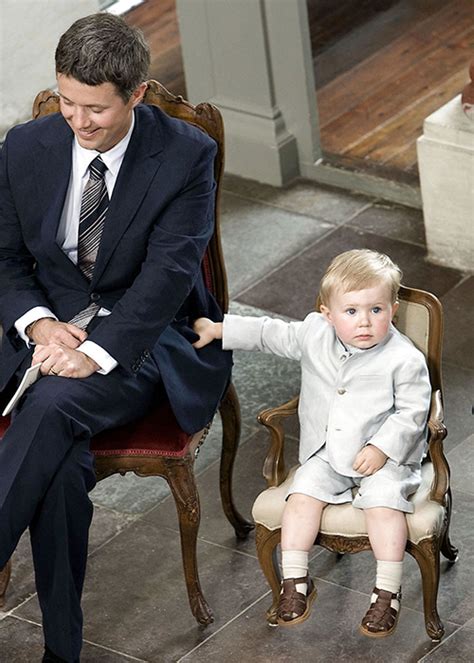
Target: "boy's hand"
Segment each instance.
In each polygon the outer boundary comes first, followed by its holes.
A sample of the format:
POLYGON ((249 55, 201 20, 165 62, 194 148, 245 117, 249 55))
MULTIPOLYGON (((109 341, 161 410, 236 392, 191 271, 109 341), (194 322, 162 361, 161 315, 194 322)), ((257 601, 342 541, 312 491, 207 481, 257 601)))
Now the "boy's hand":
POLYGON ((357 455, 354 462, 353 467, 354 470, 366 476, 372 475, 386 463, 388 456, 375 446, 369 444, 362 449, 357 455))
POLYGON ((193 344, 196 349, 200 349, 213 341, 213 340, 222 338, 222 323, 213 322, 212 320, 203 317, 196 320, 193 325, 194 332, 200 336, 200 339, 193 344))

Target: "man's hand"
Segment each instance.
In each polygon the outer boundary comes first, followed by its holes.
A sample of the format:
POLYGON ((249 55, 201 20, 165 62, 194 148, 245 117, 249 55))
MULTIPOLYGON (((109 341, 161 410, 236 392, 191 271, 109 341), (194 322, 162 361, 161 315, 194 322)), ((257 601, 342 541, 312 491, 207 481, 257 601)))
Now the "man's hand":
POLYGON ((32 361, 32 365, 42 362, 40 372, 44 375, 54 375, 69 378, 84 378, 89 376, 99 369, 99 365, 84 353, 56 343, 51 343, 47 345, 37 345, 33 354, 32 361))
POLYGON ((52 318, 42 318, 32 325, 31 333, 26 330, 29 337, 36 345, 41 345, 45 346, 51 344, 56 344, 68 347, 73 349, 77 348, 80 344, 86 340, 87 336, 86 332, 71 324, 57 321, 52 318))
POLYGON ((386 463, 388 456, 375 446, 369 444, 362 449, 357 455, 354 462, 353 467, 354 470, 366 476, 372 475, 386 463))
POLYGON ((200 349, 213 341, 213 340, 222 338, 222 323, 213 322, 212 320, 203 317, 196 320, 193 325, 194 332, 200 336, 200 339, 193 344, 196 349, 200 349))

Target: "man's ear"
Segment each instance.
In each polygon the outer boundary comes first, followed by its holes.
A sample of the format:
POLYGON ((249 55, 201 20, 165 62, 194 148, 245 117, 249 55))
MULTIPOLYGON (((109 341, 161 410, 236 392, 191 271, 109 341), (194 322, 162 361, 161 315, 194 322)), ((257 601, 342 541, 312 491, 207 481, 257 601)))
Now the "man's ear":
POLYGON ((144 82, 141 84, 133 91, 132 96, 132 107, 134 107, 143 100, 143 98, 147 89, 147 83, 144 82))
POLYGON ((321 313, 326 319, 330 324, 333 324, 330 310, 328 307, 322 304, 320 306, 320 311, 321 313))

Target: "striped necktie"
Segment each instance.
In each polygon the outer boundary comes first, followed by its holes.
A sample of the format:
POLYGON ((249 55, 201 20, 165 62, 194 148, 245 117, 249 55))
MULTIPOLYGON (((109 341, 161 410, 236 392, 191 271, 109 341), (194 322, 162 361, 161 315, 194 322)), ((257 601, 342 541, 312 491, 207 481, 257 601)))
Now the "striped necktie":
MULTIPOLYGON (((89 165, 90 176, 83 193, 81 203, 78 239, 78 267, 87 279, 91 280, 109 204, 109 200, 104 177, 107 167, 99 155, 89 165)), ((100 304, 92 303, 80 312, 69 322, 85 330, 90 321, 99 310, 100 304)))

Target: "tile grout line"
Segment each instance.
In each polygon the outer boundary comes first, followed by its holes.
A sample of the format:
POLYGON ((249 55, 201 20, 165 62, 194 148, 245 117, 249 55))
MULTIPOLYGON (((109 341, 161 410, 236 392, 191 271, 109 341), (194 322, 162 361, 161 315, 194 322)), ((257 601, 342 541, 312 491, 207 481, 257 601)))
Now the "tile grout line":
MULTIPOLYGON (((300 212, 292 208, 288 208, 278 204, 278 205, 265 200, 260 199, 253 196, 235 192, 229 189, 223 188, 224 192, 240 199, 259 204, 263 206, 289 213, 309 219, 338 226, 347 223, 347 221, 339 222, 330 221, 322 216, 316 216, 312 214, 300 212)), ((381 199, 378 197, 374 197, 371 201, 366 203, 349 217, 348 221, 352 219, 363 211, 372 206, 381 199)), ((351 194, 354 196, 357 194, 351 194)))
POLYGON ((241 616, 245 613, 252 608, 264 598, 270 594, 271 594, 271 589, 263 594, 231 619, 224 624, 218 629, 179 659, 178 659, 176 663, 180 663, 185 660, 188 656, 197 650, 231 624, 241 616))
MULTIPOLYGON (((426 244, 420 243, 412 240, 395 238, 380 234, 380 232, 373 231, 366 228, 362 228, 355 225, 352 225, 350 221, 343 225, 347 227, 356 232, 360 232, 361 231, 368 235, 379 237, 386 240, 398 242, 426 250, 427 250, 426 244)), ((433 264, 432 262, 428 264, 433 264)))
MULTIPOLYGON (((83 642, 85 643, 101 649, 107 651, 117 654, 136 662, 143 663, 147 663, 147 660, 137 658, 129 654, 125 653, 86 639, 84 637, 83 642)), ((11 614, 10 616, 18 621, 24 622, 38 627, 42 630, 42 625, 38 623, 33 620, 20 616, 11 614)))
POLYGON ((332 234, 336 232, 340 226, 332 226, 329 230, 322 235, 313 242, 304 246, 298 251, 285 259, 278 265, 259 277, 239 291, 231 295, 231 299, 235 301, 236 300, 250 290, 257 286, 260 282, 274 274, 291 262, 313 247, 321 241, 326 239, 332 234))
POLYGON ((433 652, 436 652, 448 641, 457 633, 462 629, 464 625, 459 625, 452 633, 438 643, 428 652, 422 658, 418 659, 417 663, 421 663, 424 661, 426 661, 433 652))

